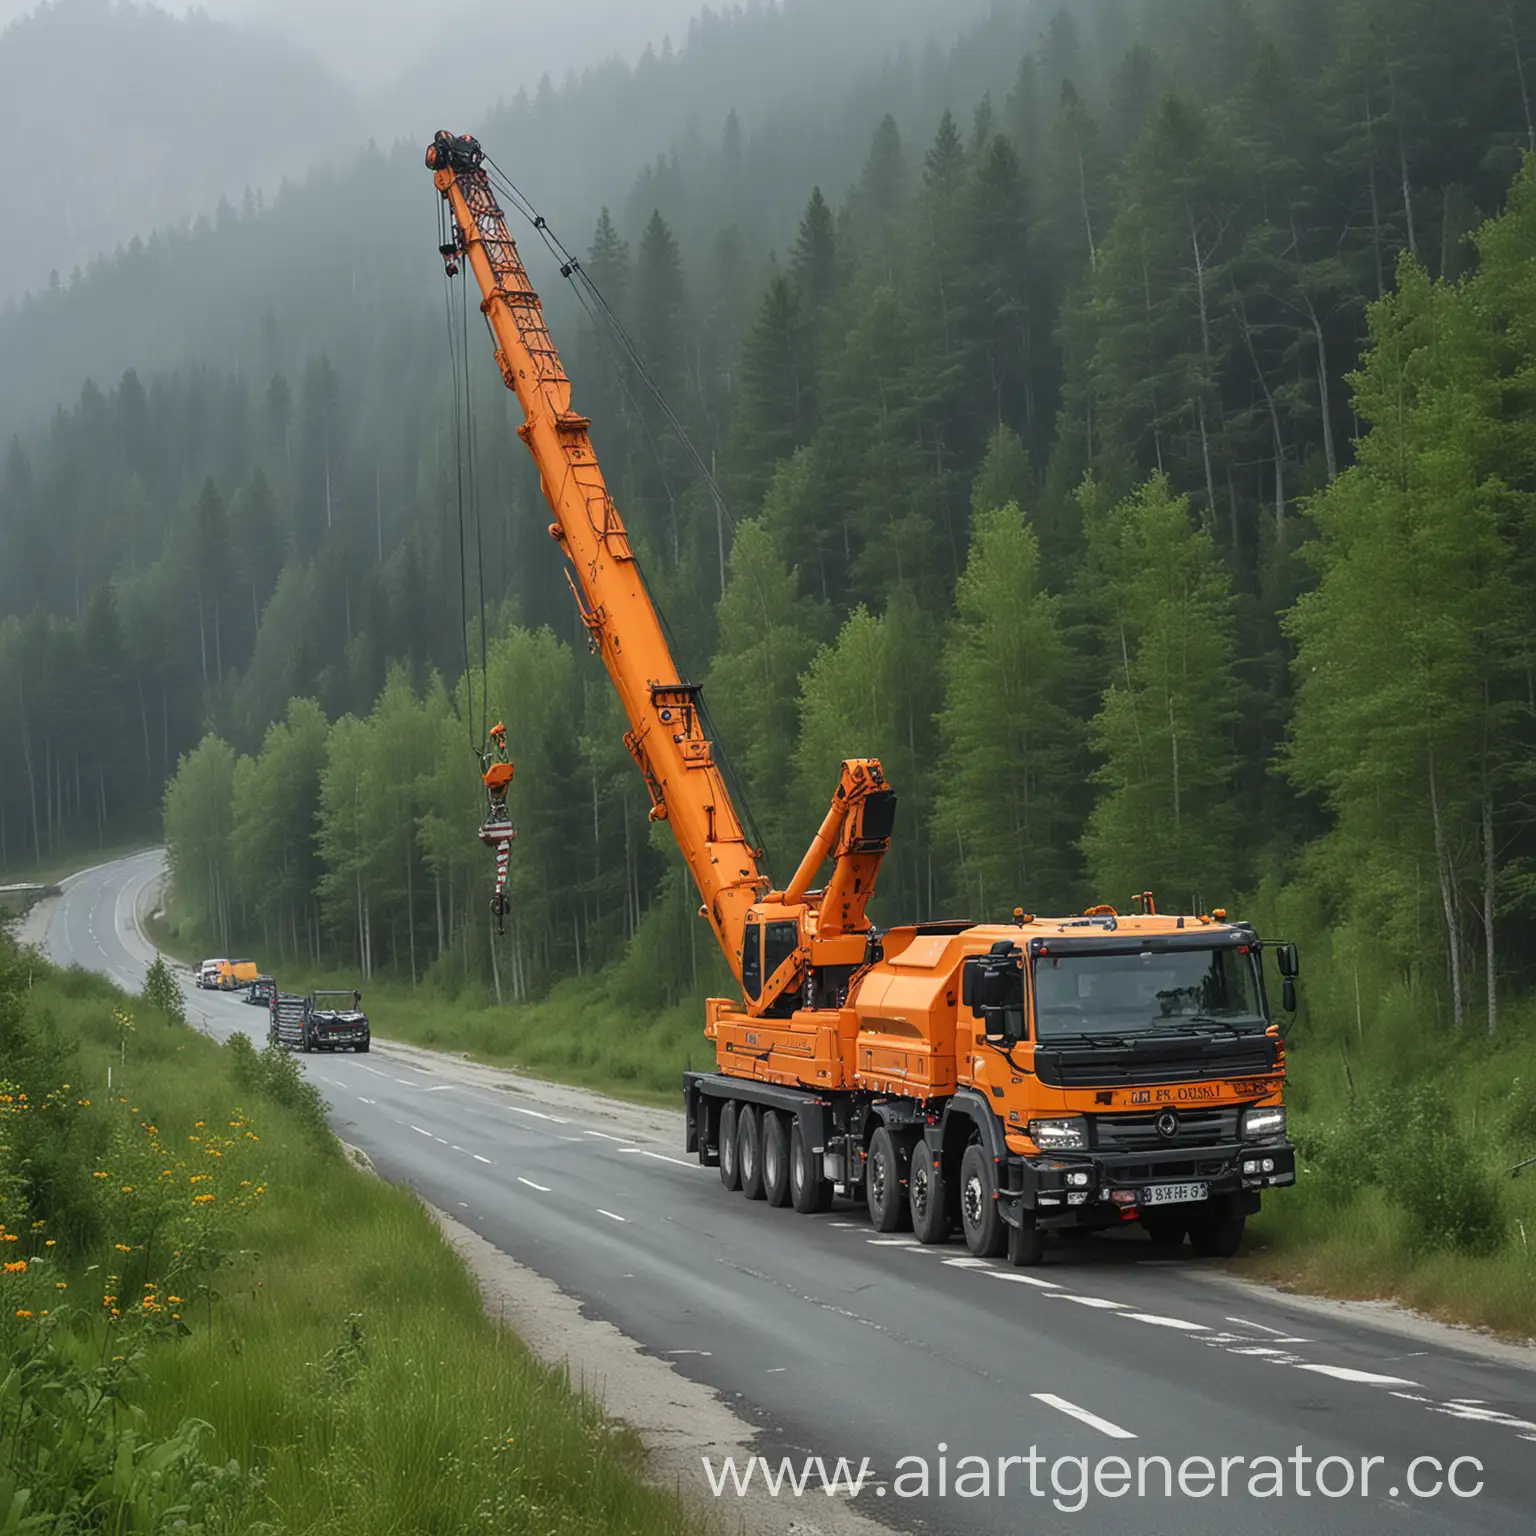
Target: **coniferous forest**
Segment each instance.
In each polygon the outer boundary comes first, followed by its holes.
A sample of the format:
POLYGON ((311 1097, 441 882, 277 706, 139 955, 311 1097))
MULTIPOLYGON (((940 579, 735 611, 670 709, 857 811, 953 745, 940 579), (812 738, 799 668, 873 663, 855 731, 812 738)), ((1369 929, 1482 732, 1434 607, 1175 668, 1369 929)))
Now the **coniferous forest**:
MULTIPOLYGON (((901 799, 877 908, 884 920, 1079 908, 1152 887, 1170 904, 1241 909, 1319 940, 1372 1018, 1411 1013, 1442 1028, 1497 1034, 1528 1006, 1536 880, 1536 14, 1510 0, 1051 0, 997 5, 954 41, 893 51, 858 72, 797 87, 791 62, 815 33, 804 13, 754 7, 707 17, 684 46, 505 102, 473 129, 574 247, 725 493, 720 508, 630 360, 575 303, 529 229, 522 236, 584 414, 689 678, 703 681, 718 737, 781 881, 820 820, 844 755, 878 755, 901 799), (616 97, 643 124, 676 98, 704 105, 625 185, 557 179, 557 129, 589 134, 616 97), (720 100, 720 61, 766 47, 785 73, 739 113, 720 100)), ((527 1002, 644 949, 649 1002, 674 1001, 721 977, 691 889, 622 744, 622 720, 560 576, 541 499, 482 329, 440 277, 432 190, 418 144, 402 142, 143 242, 0 314, 0 403, 15 429, 0 454, 0 869, 157 832, 163 819, 185 931, 271 956, 527 1002), (499 717, 517 758, 512 920, 493 948, 475 747, 499 717)))

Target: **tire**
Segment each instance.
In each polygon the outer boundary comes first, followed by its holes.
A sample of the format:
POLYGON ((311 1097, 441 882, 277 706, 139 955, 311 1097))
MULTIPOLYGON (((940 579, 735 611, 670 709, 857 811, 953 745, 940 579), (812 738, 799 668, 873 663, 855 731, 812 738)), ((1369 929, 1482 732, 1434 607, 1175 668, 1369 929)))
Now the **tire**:
POLYGON ((764 1192, 767 1203, 773 1208, 782 1208, 790 1204, 791 1188, 789 1149, 789 1136, 784 1113, 766 1109, 762 1115, 762 1161, 764 1192))
POLYGON ((762 1163, 762 1125, 760 1112, 754 1104, 743 1104, 738 1113, 737 1143, 742 1192, 750 1201, 764 1198, 764 1189, 762 1163))
POLYGON ((1160 1246, 1181 1246, 1185 1239, 1189 1220, 1184 1216, 1166 1212, 1153 1214, 1144 1213, 1139 1219, 1151 1242, 1160 1246))
POLYGON ((966 1147, 961 1166, 960 1181, 961 1222, 967 1246, 973 1256, 985 1258, 997 1257, 1003 1252, 1007 1239, 1007 1229, 997 1208, 995 1166, 978 1141, 966 1147))
POLYGON ((721 1182, 727 1191, 734 1192, 740 1189, 740 1178, 737 1139, 738 1122, 737 1105, 735 1101, 727 1101, 722 1108, 719 1121, 718 1164, 721 1182))
POLYGON ((948 1243, 950 1235, 950 1206, 947 1189, 935 1157, 925 1142, 920 1140, 912 1151, 908 1173, 908 1201, 912 1227, 920 1243, 931 1245, 948 1243))
POLYGON ((1009 1265, 1020 1268, 1035 1267, 1043 1262, 1046 1246, 1045 1235, 1035 1224, 1032 1212, 1020 1211, 1020 1226, 1007 1228, 1006 1254, 1009 1265))
POLYGON ((802 1214, 821 1214, 831 1209, 833 1197, 833 1185, 823 1177, 819 1156, 808 1148, 798 1116, 789 1130, 789 1158, 791 1201, 795 1210, 802 1214))
POLYGON ((1199 1258, 1230 1259, 1239 1251, 1245 1231, 1246 1217, 1219 1208, 1203 1211, 1189 1223, 1189 1237, 1194 1252, 1199 1258))
POLYGON ((302 1053, 308 1054, 313 1052, 314 1048, 310 1032, 306 1026, 302 1033, 300 1043, 300 1049, 302 1053))
POLYGON ((865 1168, 866 1199, 872 1224, 880 1233, 893 1233, 901 1230, 911 1219, 902 1174, 901 1150, 889 1129, 881 1125, 871 1140, 865 1168))
POLYGON ((370 1053, 371 1041, 365 1041, 354 1048, 357 1053, 370 1053))

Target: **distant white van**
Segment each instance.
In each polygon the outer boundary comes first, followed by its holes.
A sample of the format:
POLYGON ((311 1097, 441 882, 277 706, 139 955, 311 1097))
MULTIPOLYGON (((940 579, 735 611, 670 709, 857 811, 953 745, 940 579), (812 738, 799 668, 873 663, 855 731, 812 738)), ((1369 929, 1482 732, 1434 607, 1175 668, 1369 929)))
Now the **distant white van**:
POLYGON ((221 970, 231 964, 227 958, 204 959, 199 968, 195 980, 196 986, 200 988, 218 988, 221 970))

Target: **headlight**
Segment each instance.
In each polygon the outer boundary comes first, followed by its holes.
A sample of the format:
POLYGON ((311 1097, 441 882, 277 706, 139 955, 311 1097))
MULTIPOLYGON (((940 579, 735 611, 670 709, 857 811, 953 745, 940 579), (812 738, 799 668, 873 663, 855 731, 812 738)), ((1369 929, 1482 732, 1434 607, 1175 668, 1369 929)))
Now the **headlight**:
POLYGON ((1028 1134, 1043 1151, 1067 1151, 1086 1150, 1087 1140, 1085 1121, 1080 1117, 1033 1120, 1028 1125, 1028 1134))
POLYGON ((1260 1140, 1285 1137, 1286 1129, 1286 1113, 1283 1107, 1249 1108, 1243 1115, 1242 1132, 1243 1140, 1260 1140))

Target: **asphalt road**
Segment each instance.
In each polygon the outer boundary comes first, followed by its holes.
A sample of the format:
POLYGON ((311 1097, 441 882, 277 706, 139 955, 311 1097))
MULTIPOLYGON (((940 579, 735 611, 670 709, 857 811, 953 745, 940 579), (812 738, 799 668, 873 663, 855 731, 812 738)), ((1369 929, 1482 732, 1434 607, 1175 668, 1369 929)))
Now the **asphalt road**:
MULTIPOLYGON (((376 1047, 371 1054, 301 1058, 331 1102, 334 1125, 389 1177, 408 1184, 687 1374, 714 1386, 761 1430, 764 1454, 869 1460, 869 1475, 855 1507, 902 1530, 1011 1536, 1020 1531, 1231 1532, 1531 1531, 1536 1518, 1536 1372, 1515 1362, 1307 1309, 1212 1278, 1208 1268, 1130 1235, 1054 1249, 1044 1268, 1027 1271, 874 1233, 851 1206, 814 1218, 743 1201, 664 1138, 616 1133, 609 1114, 572 1112, 569 1095, 532 1096, 467 1085, 421 1052, 376 1047), (1430 1493, 1457 1458, 1456 1486, 1430 1493)), ((159 854, 142 854, 71 879, 47 937, 51 954, 138 987, 150 951, 133 915, 159 870, 159 854)), ((232 999, 189 990, 191 1010, 217 1036, 264 1033, 264 1016, 232 999)), ((782 1494, 786 1531, 827 1503, 814 1478, 803 1498, 782 1494)))

